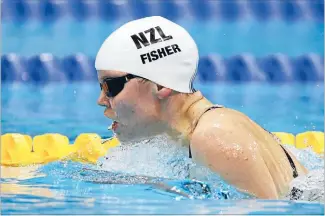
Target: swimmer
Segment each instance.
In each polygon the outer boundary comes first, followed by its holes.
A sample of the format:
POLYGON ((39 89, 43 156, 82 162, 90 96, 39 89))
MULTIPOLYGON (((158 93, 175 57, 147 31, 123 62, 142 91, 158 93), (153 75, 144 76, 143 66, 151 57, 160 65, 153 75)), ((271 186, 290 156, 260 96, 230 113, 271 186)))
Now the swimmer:
POLYGON ((290 192, 289 184, 295 177, 307 174, 307 170, 290 152, 280 145, 275 137, 243 113, 223 106, 211 103, 201 92, 194 89, 192 84, 196 74, 199 56, 196 44, 187 31, 179 25, 159 16, 153 16, 132 21, 125 24, 112 33, 102 44, 97 54, 95 63, 101 90, 98 100, 98 104, 105 107, 104 115, 113 120, 112 129, 121 143, 131 141, 137 141, 163 134, 167 134, 183 146, 189 149, 188 156, 197 163, 204 165, 239 190, 262 199, 280 199, 290 192))

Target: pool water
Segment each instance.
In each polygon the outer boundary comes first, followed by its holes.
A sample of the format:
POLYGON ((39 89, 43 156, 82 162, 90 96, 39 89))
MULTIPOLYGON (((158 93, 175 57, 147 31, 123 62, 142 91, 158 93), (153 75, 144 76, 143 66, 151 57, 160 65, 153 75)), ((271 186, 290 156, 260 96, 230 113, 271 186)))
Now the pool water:
MULTIPOLYGON (((217 53, 225 58, 234 55, 248 52, 256 57, 277 53, 281 53, 291 56, 297 56, 312 52, 320 55, 324 55, 324 22, 303 21, 293 22, 278 21, 260 22, 246 19, 234 22, 201 21, 189 20, 185 18, 176 22, 189 31, 198 46, 200 51, 200 55, 205 56, 212 53, 217 53), (249 43, 249 41, 254 41, 254 43, 249 43)), ((60 57, 80 52, 90 56, 96 56, 98 50, 105 38, 114 30, 130 20, 111 21, 95 20, 85 20, 81 22, 65 19, 62 21, 57 21, 53 23, 39 22, 24 22, 24 24, 5 21, 2 24, 2 36, 4 41, 2 49, 2 53, 15 53, 24 56, 30 56, 46 52, 60 57), (69 44, 69 46, 63 46, 59 44, 69 44)))
MULTIPOLYGON (((214 176, 199 181, 187 180, 183 170, 191 162, 181 157, 171 149, 164 154, 159 154, 160 160, 146 161, 146 156, 159 152, 155 146, 166 147, 160 139, 150 145, 131 148, 129 153, 119 152, 118 148, 110 154, 114 156, 107 160, 101 159, 97 166, 70 162, 56 162, 45 165, 15 168, 1 167, 2 214, 219 214, 324 214, 324 205, 316 201, 312 202, 283 200, 279 201, 267 200, 258 200, 241 193, 214 176), (143 183, 144 176, 156 176, 149 179, 150 183, 143 183), (199 186, 206 185, 209 189, 208 193, 199 186), (159 179, 162 184, 157 183, 159 176, 164 177, 159 179), (146 152, 139 158, 140 152, 146 152), (228 195, 227 200, 223 194, 228 195)), ((51 84, 44 86, 17 83, 9 84, 3 83, 1 97, 2 108, 1 129, 2 133, 21 133, 33 136, 45 133, 60 133, 69 137, 71 144, 80 133, 97 133, 103 137, 113 136, 106 128, 112 122, 103 116, 104 108, 97 105, 96 101, 99 94, 99 87, 97 83, 72 83, 51 84)), ((257 84, 224 84, 197 84, 196 88, 202 91, 205 96, 213 102, 242 111, 269 131, 281 131, 295 134, 309 130, 324 131, 324 83, 279 85, 257 84)), ((309 150, 299 150, 289 147, 301 162, 311 170, 324 170, 324 161, 309 150)), ((319 182, 317 186, 323 188, 323 183, 319 182)), ((324 179, 323 171, 318 178, 324 179)))

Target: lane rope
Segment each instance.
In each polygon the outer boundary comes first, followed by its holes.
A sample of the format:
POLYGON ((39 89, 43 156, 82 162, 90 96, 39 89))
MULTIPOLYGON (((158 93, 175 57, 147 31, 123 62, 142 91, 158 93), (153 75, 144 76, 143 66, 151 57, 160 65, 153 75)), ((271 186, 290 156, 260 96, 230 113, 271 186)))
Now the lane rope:
MULTIPOLYGON (((103 139, 96 133, 81 133, 72 144, 69 141, 68 137, 64 135, 56 133, 48 133, 39 135, 32 137, 29 135, 17 133, 8 133, 1 136, 1 165, 13 167, 20 166, 27 166, 37 164, 46 164, 54 161, 63 160, 69 160, 78 162, 95 164, 99 158, 105 156, 110 149, 115 147, 120 144, 116 137, 112 137, 107 139, 103 139)), ((299 149, 311 148, 316 154, 323 155, 324 151, 324 133, 319 131, 307 131, 295 135, 291 133, 281 132, 272 132, 281 140, 283 144, 292 145, 299 149)))

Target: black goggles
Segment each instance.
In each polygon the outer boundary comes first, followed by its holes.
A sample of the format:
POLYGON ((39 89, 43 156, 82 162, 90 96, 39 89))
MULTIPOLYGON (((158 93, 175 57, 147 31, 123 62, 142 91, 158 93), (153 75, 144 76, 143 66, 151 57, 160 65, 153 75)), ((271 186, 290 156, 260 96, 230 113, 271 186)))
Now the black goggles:
POLYGON ((105 94, 107 97, 114 97, 120 93, 123 89, 126 82, 127 82, 131 79, 138 77, 130 74, 120 77, 108 78, 103 79, 102 83, 100 83, 100 87, 102 91, 103 89, 105 94))

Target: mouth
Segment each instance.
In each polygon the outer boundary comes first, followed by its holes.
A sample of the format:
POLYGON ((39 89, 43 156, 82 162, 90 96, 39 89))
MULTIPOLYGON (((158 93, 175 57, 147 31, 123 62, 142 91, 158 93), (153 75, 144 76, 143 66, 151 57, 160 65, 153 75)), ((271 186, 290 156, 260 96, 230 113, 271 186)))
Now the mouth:
POLYGON ((116 130, 118 127, 118 122, 117 121, 113 121, 113 122, 108 128, 108 130, 111 130, 116 131, 116 130))

